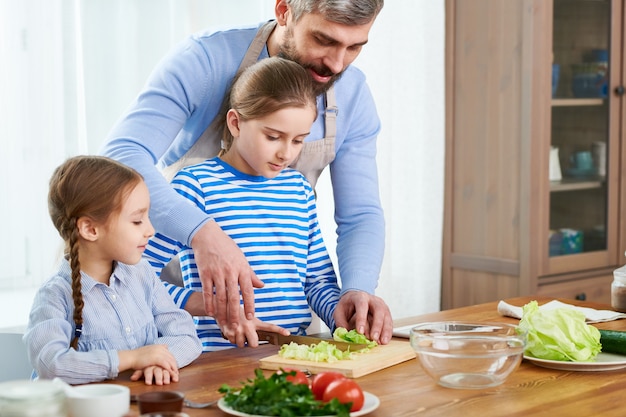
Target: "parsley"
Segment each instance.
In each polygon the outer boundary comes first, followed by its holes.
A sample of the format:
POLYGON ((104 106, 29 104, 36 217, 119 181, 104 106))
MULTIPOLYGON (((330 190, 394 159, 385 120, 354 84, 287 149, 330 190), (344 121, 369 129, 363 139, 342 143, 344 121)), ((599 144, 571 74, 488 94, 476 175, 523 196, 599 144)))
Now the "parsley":
POLYGON ((224 400, 227 405, 240 412, 256 415, 265 416, 293 417, 308 416, 326 416, 349 417, 351 404, 341 404, 336 398, 327 404, 315 399, 313 393, 306 384, 295 384, 285 379, 294 372, 273 373, 269 378, 265 377, 261 369, 255 369, 255 380, 247 379, 248 383, 242 383, 243 387, 238 391, 225 384, 218 391, 225 394, 224 400))

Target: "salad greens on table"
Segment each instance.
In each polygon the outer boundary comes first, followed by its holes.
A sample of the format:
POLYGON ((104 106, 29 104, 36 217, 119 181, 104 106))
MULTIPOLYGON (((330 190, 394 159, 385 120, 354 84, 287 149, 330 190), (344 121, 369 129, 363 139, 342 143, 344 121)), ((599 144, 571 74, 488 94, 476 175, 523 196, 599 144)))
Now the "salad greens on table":
POLYGON ((366 344, 369 349, 376 347, 378 344, 377 342, 370 340, 364 335, 359 333, 354 329, 349 331, 345 328, 341 327, 337 327, 333 333, 333 338, 335 341, 352 343, 361 344, 366 344))
POLYGON ((263 416, 295 417, 306 416, 324 416, 335 415, 339 417, 349 417, 351 403, 342 404, 335 398, 326 403, 316 400, 309 386, 305 384, 295 384, 287 380, 287 376, 295 374, 295 371, 277 372, 266 378, 261 369, 255 369, 255 379, 248 379, 241 389, 237 390, 225 384, 218 391, 225 394, 224 400, 227 405, 237 411, 249 414, 263 416))
POLYGON ((353 353, 357 352, 362 353, 366 352, 370 349, 377 346, 377 342, 369 340, 363 335, 353 330, 349 331, 342 327, 338 327, 333 333, 333 341, 344 342, 367 345, 367 347, 356 351, 342 351, 333 344, 325 341, 310 345, 299 344, 294 342, 282 345, 278 353, 282 358, 318 362, 334 362, 340 360, 348 360, 353 359, 353 353))
POLYGON ((293 342, 282 345, 278 353, 282 358, 318 362, 334 362, 340 360, 352 359, 353 352, 349 351, 342 351, 333 344, 325 341, 322 341, 318 343, 310 345, 300 344, 293 342))
POLYGON ((523 313, 518 327, 528 332, 525 354, 540 359, 563 361, 589 362, 593 361, 601 350, 602 346, 600 342, 600 331, 595 327, 587 324, 583 313, 574 309, 560 308, 549 310, 540 310, 537 301, 531 301, 523 307, 523 313))

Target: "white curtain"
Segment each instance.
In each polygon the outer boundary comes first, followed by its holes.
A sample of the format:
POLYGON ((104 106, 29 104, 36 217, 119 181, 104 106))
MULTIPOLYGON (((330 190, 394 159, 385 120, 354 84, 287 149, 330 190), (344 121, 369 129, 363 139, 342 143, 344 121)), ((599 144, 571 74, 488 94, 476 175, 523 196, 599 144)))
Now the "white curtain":
MULTIPOLYGON (((109 130, 138 92, 156 63, 182 38, 206 27, 226 27, 259 22, 273 17, 273 0, 0 0, 0 115, 1 152, 0 211, 2 237, 0 245, 0 327, 26 323, 34 289, 49 275, 60 253, 60 240, 48 217, 46 200, 48 181, 53 169, 69 155, 98 152, 109 130)), ((439 305, 443 187, 444 111, 444 0, 388 0, 370 35, 370 41, 356 63, 366 73, 383 121, 383 130, 379 139, 379 174, 387 224, 387 248, 378 294, 388 300, 395 318, 437 310, 439 305)), ((328 179, 323 177, 318 190, 322 225, 329 250, 334 251, 335 243, 332 200, 328 179)))

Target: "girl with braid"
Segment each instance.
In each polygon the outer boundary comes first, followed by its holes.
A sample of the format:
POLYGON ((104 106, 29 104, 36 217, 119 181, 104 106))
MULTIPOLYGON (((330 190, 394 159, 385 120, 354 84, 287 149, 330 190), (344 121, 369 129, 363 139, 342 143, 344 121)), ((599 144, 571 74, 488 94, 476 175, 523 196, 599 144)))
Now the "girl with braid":
POLYGON ((121 371, 132 370, 131 380, 144 379, 146 384, 167 384, 178 381, 180 368, 195 360, 202 350, 190 315, 177 307, 147 262, 141 258, 149 238, 155 233, 148 216, 150 201, 147 186, 137 172, 108 158, 96 156, 77 156, 69 159, 55 170, 50 181, 48 200, 50 217, 65 243, 64 256, 57 272, 41 286, 35 297, 24 338, 35 377, 48 379, 58 377, 71 384, 79 384, 116 378, 121 371))

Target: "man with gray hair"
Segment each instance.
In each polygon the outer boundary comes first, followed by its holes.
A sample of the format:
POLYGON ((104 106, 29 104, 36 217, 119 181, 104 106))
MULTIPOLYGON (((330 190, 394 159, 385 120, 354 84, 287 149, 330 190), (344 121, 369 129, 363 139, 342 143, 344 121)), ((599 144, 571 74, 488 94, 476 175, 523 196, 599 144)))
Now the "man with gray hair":
MULTIPOLYGON (((376 138, 381 128, 375 104, 362 72, 351 65, 367 42, 370 29, 383 6, 383 0, 275 0, 275 19, 257 26, 216 32, 205 32, 192 36, 180 44, 156 67, 143 90, 128 111, 112 130, 102 153, 133 167, 143 175, 150 190, 151 204, 150 218, 157 231, 191 247, 200 272, 201 288, 182 288, 171 285, 169 290, 178 305, 196 316, 210 315, 217 320, 225 337, 233 343, 235 331, 242 320, 252 319, 254 312, 254 289, 263 286, 238 246, 203 210, 191 205, 170 186, 166 178, 184 166, 215 156, 220 148, 217 118, 223 99, 236 73, 257 60, 277 55, 296 61, 308 70, 318 89, 318 115, 298 160, 293 166, 305 175, 313 187, 323 169, 329 164, 334 197, 337 228, 337 253, 342 289, 341 298, 334 314, 336 325, 355 330, 382 344, 388 343, 392 333, 392 319, 388 305, 375 294, 384 252, 384 219, 380 201, 376 161, 376 138)), ((250 347, 259 344, 255 337, 248 337, 250 347)), ((163 249, 161 262, 167 260, 167 248, 163 249)))

